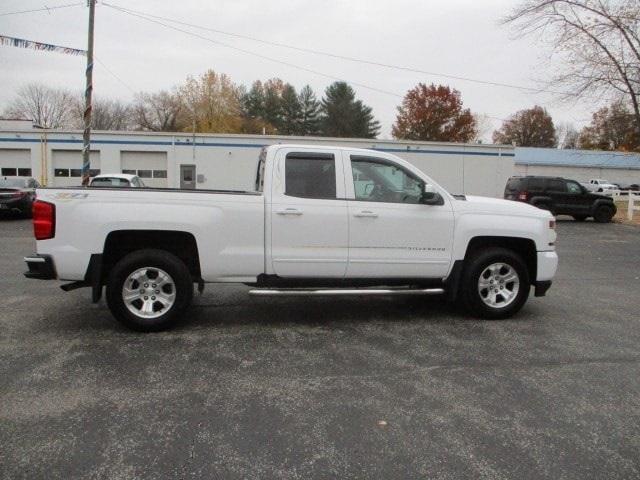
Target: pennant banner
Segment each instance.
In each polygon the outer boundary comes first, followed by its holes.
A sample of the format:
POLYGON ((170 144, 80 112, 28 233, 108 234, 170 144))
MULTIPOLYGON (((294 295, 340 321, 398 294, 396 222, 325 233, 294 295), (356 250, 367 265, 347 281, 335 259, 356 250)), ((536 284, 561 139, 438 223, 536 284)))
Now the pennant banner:
POLYGON ((51 51, 71 55, 79 55, 86 56, 86 50, 82 50, 38 42, 34 41, 11 37, 0 35, 0 45, 10 46, 22 48, 27 48, 36 50, 51 51))

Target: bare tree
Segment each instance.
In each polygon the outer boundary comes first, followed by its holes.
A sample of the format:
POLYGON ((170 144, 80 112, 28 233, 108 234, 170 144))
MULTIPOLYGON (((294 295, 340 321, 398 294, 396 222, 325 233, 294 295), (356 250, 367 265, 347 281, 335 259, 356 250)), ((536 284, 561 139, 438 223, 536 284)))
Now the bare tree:
POLYGON ((183 131, 186 125, 185 118, 185 108, 179 96, 175 93, 164 90, 156 93, 141 93, 137 95, 135 103, 133 107, 133 118, 137 128, 144 130, 155 131, 183 131))
POLYGON ((553 79, 555 83, 569 88, 569 96, 577 97, 624 98, 632 108, 636 129, 640 129, 640 2, 636 0, 525 0, 505 19, 505 23, 512 24, 521 35, 538 33, 553 45, 555 50, 563 55, 563 72, 553 79))
MULTIPOLYGON (((92 128, 96 130, 130 130, 133 125, 133 110, 131 106, 119 100, 97 98, 93 100, 92 111, 92 128)), ((72 109, 73 123, 74 128, 83 129, 83 116, 85 107, 84 102, 84 96, 77 96, 72 109)))
POLYGON ((472 142, 477 143, 482 143, 486 141, 491 141, 491 134, 493 130, 493 123, 491 119, 488 115, 477 113, 473 115, 475 123, 475 127, 476 131, 474 137, 472 138, 472 142))
POLYGON ((556 125, 556 134, 558 141, 558 148, 563 149, 574 149, 578 148, 579 132, 572 123, 568 122, 563 122, 556 125))
POLYGON ((71 92, 64 89, 52 88, 39 83, 32 83, 19 88, 16 96, 11 102, 5 111, 5 115, 17 118, 32 119, 34 123, 44 128, 62 128, 71 126, 72 120, 72 114, 74 103, 74 98, 71 92))

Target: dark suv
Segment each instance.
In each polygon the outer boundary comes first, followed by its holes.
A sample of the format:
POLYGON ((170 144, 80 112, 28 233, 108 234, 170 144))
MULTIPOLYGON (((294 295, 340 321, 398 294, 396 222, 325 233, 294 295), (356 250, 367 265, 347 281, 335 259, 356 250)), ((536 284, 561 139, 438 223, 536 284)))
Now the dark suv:
POLYGON ((543 209, 548 210, 554 215, 569 215, 581 222, 588 217, 593 217, 596 222, 605 223, 610 222, 617 210, 616 205, 610 197, 590 192, 576 181, 557 177, 531 176, 511 177, 508 181, 505 189, 504 198, 510 200, 522 201, 543 209))

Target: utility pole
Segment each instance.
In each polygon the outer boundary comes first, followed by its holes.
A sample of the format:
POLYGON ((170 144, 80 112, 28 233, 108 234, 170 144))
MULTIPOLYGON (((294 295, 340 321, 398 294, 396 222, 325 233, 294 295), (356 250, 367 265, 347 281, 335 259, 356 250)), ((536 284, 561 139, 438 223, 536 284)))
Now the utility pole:
POLYGON ((90 147, 91 125, 92 101, 93 79, 93 60, 94 38, 94 21, 96 0, 88 0, 89 12, 88 41, 86 75, 85 103, 84 120, 83 147, 82 185, 86 187, 89 183, 90 163, 90 147))

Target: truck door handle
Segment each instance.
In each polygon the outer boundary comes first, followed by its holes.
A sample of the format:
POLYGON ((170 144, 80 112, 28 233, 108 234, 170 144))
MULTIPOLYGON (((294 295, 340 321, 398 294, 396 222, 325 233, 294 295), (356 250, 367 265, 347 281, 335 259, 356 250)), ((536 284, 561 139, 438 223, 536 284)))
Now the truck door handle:
POLYGON ((357 217, 364 218, 362 217, 377 218, 378 216, 378 214, 369 210, 364 210, 354 214, 355 217, 357 217))
POLYGON ((282 215, 296 215, 298 216, 303 214, 303 212, 296 208, 284 208, 286 209, 281 209, 276 211, 277 214, 282 215))

